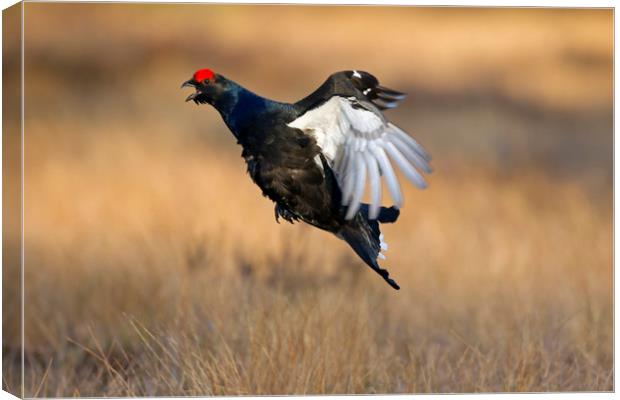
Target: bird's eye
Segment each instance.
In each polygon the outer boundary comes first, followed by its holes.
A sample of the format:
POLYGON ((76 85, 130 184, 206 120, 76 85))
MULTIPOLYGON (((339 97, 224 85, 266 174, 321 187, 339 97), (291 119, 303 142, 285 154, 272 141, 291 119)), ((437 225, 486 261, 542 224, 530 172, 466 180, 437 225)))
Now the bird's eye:
POLYGON ((208 85, 209 83, 209 79, 205 79, 201 82, 205 85, 208 85))

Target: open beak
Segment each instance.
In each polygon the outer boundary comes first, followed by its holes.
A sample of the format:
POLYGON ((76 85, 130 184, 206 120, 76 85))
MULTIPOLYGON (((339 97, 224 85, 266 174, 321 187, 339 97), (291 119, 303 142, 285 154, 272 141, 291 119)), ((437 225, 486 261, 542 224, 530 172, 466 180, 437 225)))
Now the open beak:
POLYGON ((199 92, 195 92, 191 94, 185 99, 185 103, 186 102, 193 100, 198 96, 201 94, 199 92))
MULTIPOLYGON (((191 79, 182 83, 181 87, 179 88, 189 87, 191 87, 195 88, 196 86, 192 79, 191 79)), ((197 91, 188 96, 185 100, 186 102, 189 101, 193 100, 201 93, 197 91)))
POLYGON ((195 84, 194 84, 192 79, 183 82, 180 88, 189 87, 195 87, 195 84))

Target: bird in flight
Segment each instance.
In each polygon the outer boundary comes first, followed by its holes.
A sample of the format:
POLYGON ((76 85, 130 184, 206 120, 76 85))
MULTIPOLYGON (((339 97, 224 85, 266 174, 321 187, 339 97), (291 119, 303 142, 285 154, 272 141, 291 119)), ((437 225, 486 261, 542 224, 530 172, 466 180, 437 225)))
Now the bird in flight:
POLYGON ((421 172, 430 173, 430 156, 417 141, 386 119, 381 110, 393 108, 405 97, 403 93, 381 86, 376 78, 367 72, 352 70, 334 73, 314 92, 295 103, 282 103, 262 97, 246 89, 235 82, 209 69, 199 69, 182 86, 196 89, 185 99, 199 104, 210 104, 220 113, 224 121, 241 146, 248 172, 254 182, 261 188, 263 195, 275 202, 275 220, 281 218, 289 222, 302 221, 333 234, 347 242, 363 261, 381 276, 392 288, 399 289, 398 285, 378 263, 377 258, 386 259, 381 250, 388 250, 378 223, 394 223, 403 204, 403 197, 395 172, 394 165, 417 187, 423 189, 426 184, 421 172), (383 181, 394 204, 388 208, 381 205, 383 181), (362 202, 367 185, 369 196, 368 204, 362 202))

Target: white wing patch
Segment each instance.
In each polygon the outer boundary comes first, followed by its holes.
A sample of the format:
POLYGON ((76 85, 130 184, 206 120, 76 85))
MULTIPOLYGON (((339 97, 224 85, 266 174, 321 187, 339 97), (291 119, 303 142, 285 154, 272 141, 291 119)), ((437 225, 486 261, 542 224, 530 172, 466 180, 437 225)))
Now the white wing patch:
POLYGON ((335 96, 317 108, 310 111, 288 124, 291 127, 303 130, 314 137, 334 171, 342 192, 342 203, 348 207, 345 219, 352 219, 359 210, 366 186, 368 181, 370 198, 369 218, 374 220, 378 217, 381 205, 381 174, 396 208, 402 207, 403 201, 399 183, 392 166, 392 162, 400 169, 407 179, 422 189, 427 186, 419 170, 430 173, 431 169, 429 165, 430 156, 416 141, 396 126, 386 121, 377 109, 371 105, 362 105, 356 100, 335 96))

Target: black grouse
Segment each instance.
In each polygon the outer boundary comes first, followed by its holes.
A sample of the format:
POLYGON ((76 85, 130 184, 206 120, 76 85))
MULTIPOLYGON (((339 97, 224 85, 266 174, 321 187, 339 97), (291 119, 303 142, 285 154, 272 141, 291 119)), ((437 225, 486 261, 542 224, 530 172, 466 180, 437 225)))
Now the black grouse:
POLYGON ((351 70, 334 73, 313 93, 293 104, 274 101, 255 94, 229 79, 208 69, 200 69, 180 87, 192 87, 196 90, 185 100, 211 104, 221 115, 225 123, 243 148, 242 155, 247 164, 248 173, 265 195, 275 202, 275 218, 292 222, 300 220, 331 233, 346 241, 363 260, 395 289, 400 287, 379 264, 376 257, 385 258, 381 251, 387 249, 378 224, 396 222, 403 202, 401 191, 391 161, 395 163, 405 176, 420 189, 427 186, 419 171, 430 173, 430 156, 415 140, 385 118, 381 110, 393 108, 406 96, 402 93, 380 86, 378 80, 367 72, 351 70), (381 206, 381 175, 395 204, 389 208, 381 206), (362 203, 367 181, 369 188, 369 204, 362 203))

